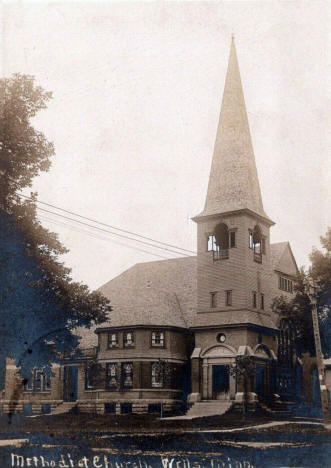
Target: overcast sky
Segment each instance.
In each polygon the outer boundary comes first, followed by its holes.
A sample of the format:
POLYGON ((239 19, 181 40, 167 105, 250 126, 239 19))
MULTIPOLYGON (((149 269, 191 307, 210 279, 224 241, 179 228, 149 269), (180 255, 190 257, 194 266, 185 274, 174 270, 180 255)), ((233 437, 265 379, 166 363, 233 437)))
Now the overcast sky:
MULTIPOLYGON (((2 5, 2 74, 8 76, 16 72, 34 75, 38 84, 54 93, 48 109, 40 113, 34 124, 55 144, 56 152, 51 169, 36 179, 33 189, 38 191, 41 200, 118 227, 192 250, 196 249, 196 225, 189 219, 203 209, 220 107, 232 32, 234 33, 265 211, 276 223, 271 232, 272 242, 289 240, 299 265, 308 264, 308 254, 330 224, 331 180, 330 154, 331 64, 331 3, 314 1, 204 2, 79 2, 43 3, 7 2, 2 5)), ((64 220, 60 224, 44 219, 43 224, 59 234, 60 240, 71 250, 63 259, 73 270, 74 278, 96 288, 135 263, 160 259, 150 253, 156 249, 108 236, 64 220), (129 248, 127 244, 143 249, 146 253, 129 248)), ((159 251, 160 256, 171 257, 168 251, 159 251)))

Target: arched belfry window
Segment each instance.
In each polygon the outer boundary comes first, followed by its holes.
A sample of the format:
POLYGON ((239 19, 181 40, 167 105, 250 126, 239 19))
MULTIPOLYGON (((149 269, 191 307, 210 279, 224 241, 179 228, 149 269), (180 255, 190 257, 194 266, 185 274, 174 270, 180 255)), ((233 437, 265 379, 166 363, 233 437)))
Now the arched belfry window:
POLYGON ((262 256, 265 252, 265 239, 263 238, 261 229, 259 225, 255 225, 253 231, 250 231, 249 240, 249 245, 250 249, 252 249, 254 253, 254 260, 259 263, 262 263, 262 256))
POLYGON ((213 256, 214 260, 227 259, 229 256, 229 231, 227 225, 223 223, 219 223, 215 228, 213 233, 208 236, 207 251, 213 251, 213 256))

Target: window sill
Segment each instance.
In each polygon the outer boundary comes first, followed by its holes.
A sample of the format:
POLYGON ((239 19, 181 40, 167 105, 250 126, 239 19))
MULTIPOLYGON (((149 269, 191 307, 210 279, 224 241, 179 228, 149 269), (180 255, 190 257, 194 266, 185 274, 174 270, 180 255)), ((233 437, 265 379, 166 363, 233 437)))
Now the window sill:
POLYGON ((51 390, 45 390, 41 391, 37 390, 25 390, 24 389, 23 394, 29 394, 33 393, 40 394, 50 394, 51 392, 51 390))

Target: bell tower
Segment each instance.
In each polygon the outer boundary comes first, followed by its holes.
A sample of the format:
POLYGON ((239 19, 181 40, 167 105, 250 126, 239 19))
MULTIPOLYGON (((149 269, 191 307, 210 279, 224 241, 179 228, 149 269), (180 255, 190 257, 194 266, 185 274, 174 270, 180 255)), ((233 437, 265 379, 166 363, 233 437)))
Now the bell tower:
MULTIPOLYGON (((193 327, 195 335, 195 350, 192 356, 192 394, 201 394, 203 399, 214 399, 216 394, 222 394, 215 390, 220 377, 213 377, 216 367, 209 364, 209 352, 218 357, 218 367, 227 366, 235 359, 238 353, 243 353, 262 342, 272 348, 275 328, 271 315, 271 294, 269 290, 272 279, 270 256, 269 228, 274 224, 264 211, 243 92, 234 39, 232 36, 231 46, 219 121, 216 137, 207 193, 204 209, 201 213, 193 218, 197 225, 197 310, 193 327), (200 375, 198 384, 195 376, 200 375)), ((230 377, 225 377, 228 397, 234 398, 235 384, 230 377)), ((223 374, 219 368, 219 376, 223 374)))

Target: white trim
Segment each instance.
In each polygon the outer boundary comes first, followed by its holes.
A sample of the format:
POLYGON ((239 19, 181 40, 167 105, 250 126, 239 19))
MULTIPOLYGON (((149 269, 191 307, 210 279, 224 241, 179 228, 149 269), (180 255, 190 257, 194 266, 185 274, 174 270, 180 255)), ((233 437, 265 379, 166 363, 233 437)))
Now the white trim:
MULTIPOLYGON (((213 345, 207 348, 201 353, 201 357, 204 358, 209 358, 216 357, 218 356, 208 356, 208 354, 212 349, 216 348, 220 348, 227 349, 231 354, 230 356, 228 355, 228 357, 233 357, 236 355, 236 350, 232 346, 225 344, 216 344, 218 345, 213 345)), ((226 357, 227 355, 225 354, 220 354, 218 357, 226 357)))
POLYGON ((112 355, 108 356, 110 357, 102 358, 98 359, 98 362, 134 362, 138 361, 151 362, 158 361, 161 357, 164 361, 168 362, 181 363, 185 363, 189 360, 188 359, 184 359, 168 358, 167 357, 163 358, 163 356, 140 357, 131 357, 129 356, 122 358, 112 355))

